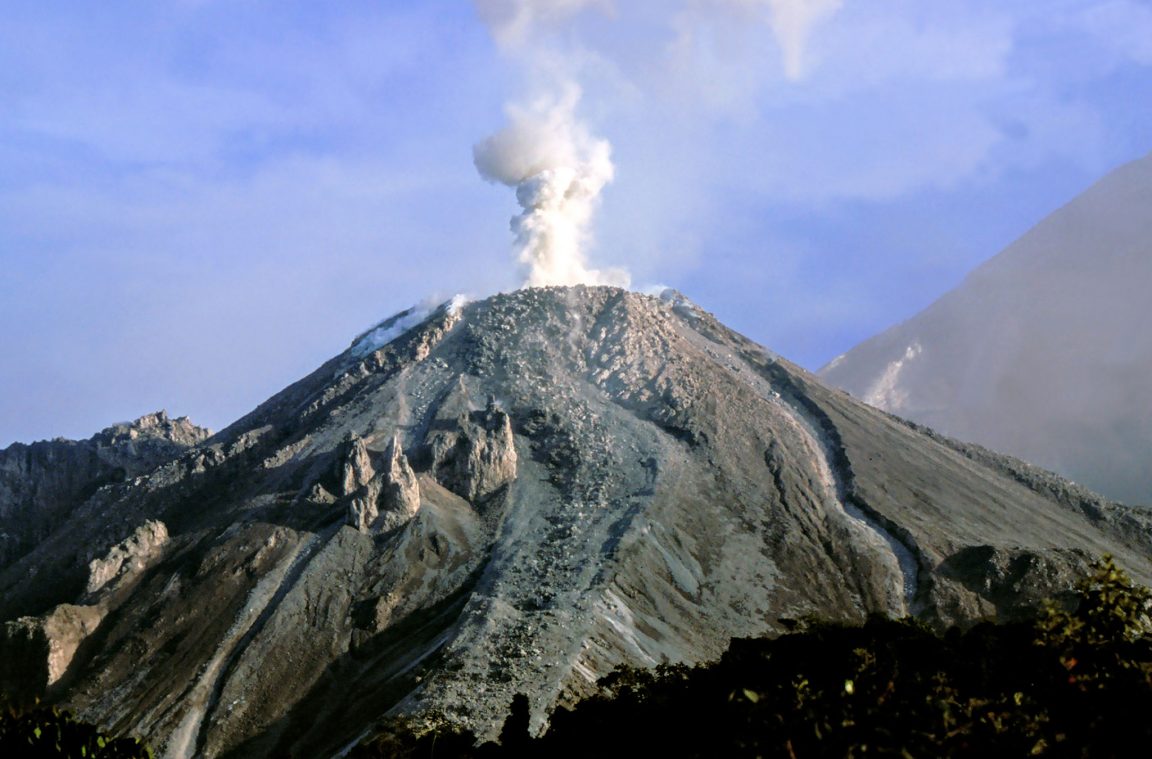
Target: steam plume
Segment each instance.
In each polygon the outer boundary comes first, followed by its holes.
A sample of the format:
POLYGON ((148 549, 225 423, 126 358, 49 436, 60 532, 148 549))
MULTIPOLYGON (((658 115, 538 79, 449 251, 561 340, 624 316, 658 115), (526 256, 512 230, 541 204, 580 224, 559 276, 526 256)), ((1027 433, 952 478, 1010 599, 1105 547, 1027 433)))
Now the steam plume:
POLYGON ((510 223, 515 235, 518 259, 526 273, 525 286, 596 284, 628 286, 630 277, 624 270, 589 270, 583 250, 590 237, 590 227, 601 190, 614 176, 608 141, 592 137, 574 113, 581 93, 578 87, 568 84, 559 100, 540 99, 525 106, 508 106, 508 126, 474 147, 474 162, 482 177, 514 188, 522 210, 510 223))
POLYGON ((836 13, 842 6, 844 0, 695 0, 688 0, 689 17, 705 23, 718 12, 732 14, 745 19, 753 19, 766 23, 779 47, 786 77, 794 81, 799 80, 804 76, 805 54, 810 35, 816 26, 836 13))
POLYGON ((842 0, 760 0, 767 5, 770 16, 770 26, 781 49, 786 76, 794 81, 803 76, 804 54, 810 33, 817 24, 836 13, 842 5, 842 0))
MULTIPOLYGON (((558 53, 548 47, 556 41, 549 33, 590 8, 616 16, 618 8, 612 0, 474 0, 479 16, 488 27, 497 43, 538 81, 549 80, 550 90, 560 94, 507 108, 508 125, 473 148, 475 166, 485 179, 515 188, 521 212, 511 220, 518 259, 525 272, 525 286, 588 284, 629 285, 629 273, 620 269, 600 271, 588 268, 585 250, 591 238, 591 224, 602 190, 615 174, 608 141, 593 137, 575 114, 581 91, 574 83, 585 43, 576 34, 574 48, 558 53)), ((735 13, 750 15, 769 26, 781 50, 786 75, 792 80, 802 77, 805 46, 813 27, 840 9, 843 0, 673 0, 665 5, 642 8, 639 18, 655 23, 668 22, 682 9, 690 15, 703 13, 705 22, 715 16, 735 13)))
POLYGON ((611 11, 611 0, 474 0, 480 19, 488 26, 497 42, 506 47, 521 45, 541 27, 555 24, 589 7, 598 7, 606 11, 611 11))

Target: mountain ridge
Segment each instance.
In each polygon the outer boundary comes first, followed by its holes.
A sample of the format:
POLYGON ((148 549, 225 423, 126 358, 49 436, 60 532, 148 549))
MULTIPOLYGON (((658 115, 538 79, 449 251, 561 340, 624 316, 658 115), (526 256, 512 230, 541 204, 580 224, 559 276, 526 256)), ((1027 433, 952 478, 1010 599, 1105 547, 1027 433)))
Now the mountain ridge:
POLYGON ((46 536, 52 523, 59 520, 103 486, 142 475, 208 438, 211 432, 193 424, 185 417, 170 419, 165 411, 145 415, 131 422, 113 424, 85 440, 77 441, 60 438, 27 444, 15 443, 0 451, 0 568, 7 566, 46 536))

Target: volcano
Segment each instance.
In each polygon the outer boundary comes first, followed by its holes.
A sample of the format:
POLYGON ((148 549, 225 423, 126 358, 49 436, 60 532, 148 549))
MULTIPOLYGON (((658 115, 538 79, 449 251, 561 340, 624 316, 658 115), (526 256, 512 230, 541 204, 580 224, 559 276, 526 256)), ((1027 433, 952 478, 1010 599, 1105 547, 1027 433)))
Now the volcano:
POLYGON ((488 737, 498 732, 513 694, 527 693, 536 730, 556 705, 578 701, 615 667, 716 659, 732 637, 777 634, 799 617, 858 622, 870 614, 914 615, 938 626, 1014 617, 1070 586, 1093 557, 1108 552, 1140 581, 1152 581, 1152 519, 1019 461, 946 438, 865 405, 734 332, 674 291, 655 298, 608 287, 531 288, 397 315, 357 338, 348 349, 216 435, 185 434, 162 461, 69 490, 54 503, 54 528, 19 543, 0 572, 4 688, 65 704, 87 720, 144 737, 165 756, 329 755, 370 735, 380 717, 400 713, 436 715, 488 737))
POLYGON ((1152 467, 1148 466, 1152 431, 1152 407, 1145 398, 1152 366, 1148 294, 1152 279, 1152 154, 1120 167, 1055 212, 998 255, 973 271, 964 282, 920 313, 853 348, 820 371, 823 379, 874 405, 965 440, 979 443, 1052 469, 1116 500, 1152 506, 1152 467))

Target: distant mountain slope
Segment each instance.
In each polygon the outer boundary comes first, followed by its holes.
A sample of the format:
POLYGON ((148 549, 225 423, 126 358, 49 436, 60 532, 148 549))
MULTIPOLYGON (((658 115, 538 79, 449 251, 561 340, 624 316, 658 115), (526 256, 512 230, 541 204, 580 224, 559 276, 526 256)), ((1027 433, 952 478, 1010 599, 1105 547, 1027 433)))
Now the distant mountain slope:
POLYGON ((165 756, 327 756, 371 733, 375 721, 388 712, 433 713, 490 737, 498 731, 514 693, 527 693, 536 728, 557 704, 571 704, 618 664, 641 666, 716 658, 734 637, 779 632, 799 616, 858 621, 871 613, 917 616, 937 626, 1013 615, 1071 584, 1092 556, 1109 551, 1142 582, 1152 581, 1152 519, 1001 456, 946 440, 864 405, 735 333, 674 292, 655 298, 610 288, 531 289, 394 317, 233 425, 146 476, 100 489, 35 549, 0 573, 0 685, 67 704, 87 720, 145 737, 165 756))
POLYGON ((1120 167, 1049 217, 920 314, 859 345, 821 370, 822 378, 875 406, 954 436, 1020 457, 1059 472, 1116 500, 1152 505, 1152 155, 1120 167))

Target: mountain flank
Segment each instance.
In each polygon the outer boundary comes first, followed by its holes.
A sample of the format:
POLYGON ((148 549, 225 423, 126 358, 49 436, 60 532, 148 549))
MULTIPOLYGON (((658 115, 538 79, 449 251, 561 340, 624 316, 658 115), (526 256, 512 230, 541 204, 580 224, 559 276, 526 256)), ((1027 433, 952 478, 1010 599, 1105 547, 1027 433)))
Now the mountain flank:
POLYGON ((0 653, 22 667, 2 670, 5 688, 42 693, 96 724, 145 737, 166 756, 329 755, 368 736, 384 714, 434 715, 493 738, 515 693, 528 694, 531 726, 538 731, 556 706, 575 703, 615 666, 715 660, 733 638, 779 633, 800 617, 859 622, 871 614, 914 615, 938 627, 1016 617, 1048 595, 1068 590, 1094 557, 1109 552, 1141 582, 1152 582, 1152 519, 1020 462, 952 441, 862 404, 732 331, 674 291, 655 298, 608 287, 536 288, 397 315, 356 339, 348 349, 232 425, 145 474, 98 488, 31 549, 0 573, 0 653))
POLYGON ((912 318, 860 344, 822 369, 821 377, 870 404, 964 440, 991 447, 1061 473, 1115 500, 1152 506, 1152 407, 1147 398, 1148 377, 1152 377, 1152 309, 1149 298, 1152 278, 1152 154, 1118 168, 970 274, 962 284, 912 318))

